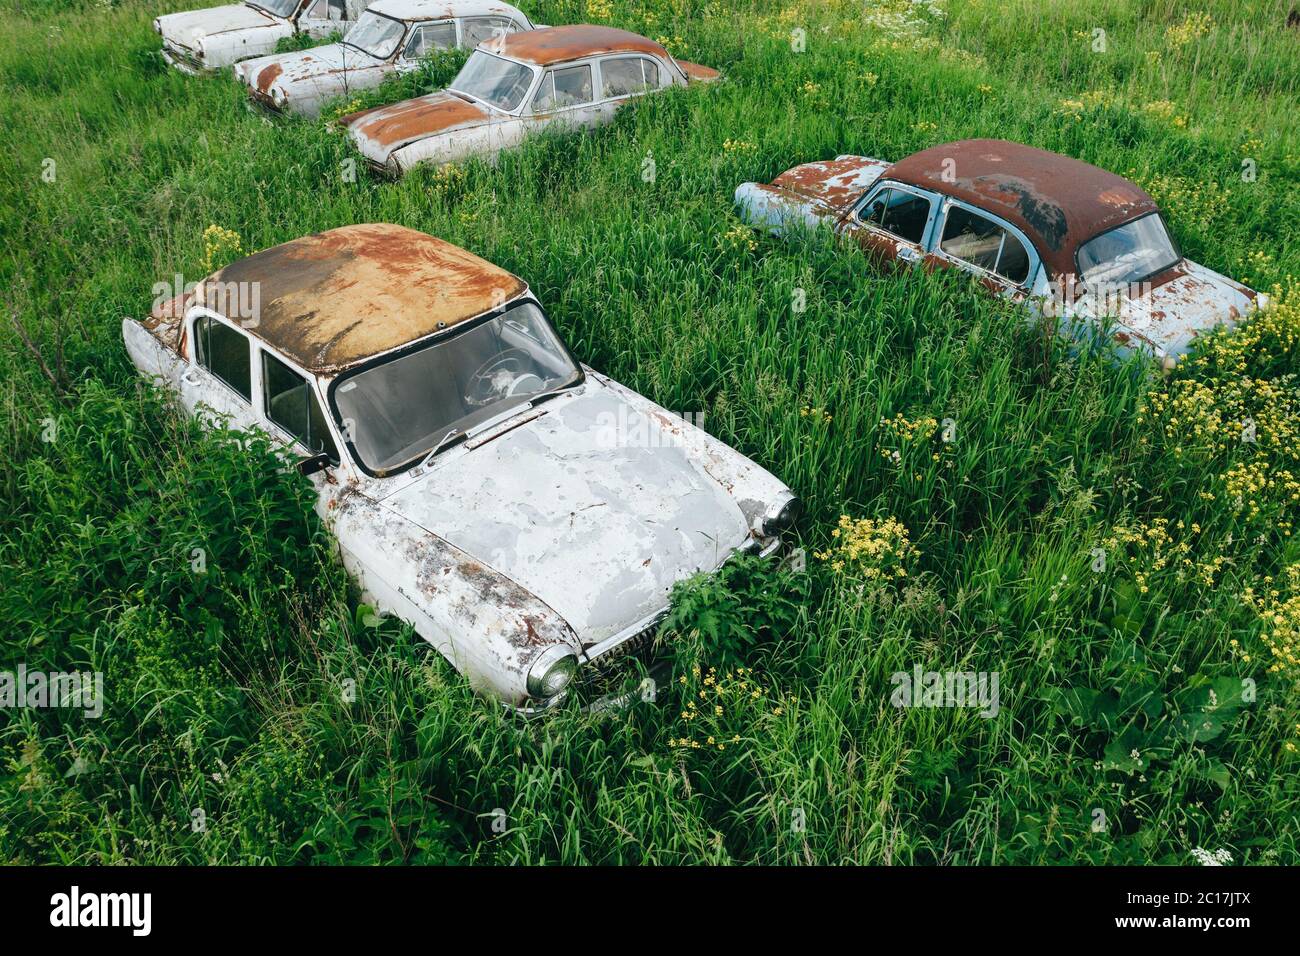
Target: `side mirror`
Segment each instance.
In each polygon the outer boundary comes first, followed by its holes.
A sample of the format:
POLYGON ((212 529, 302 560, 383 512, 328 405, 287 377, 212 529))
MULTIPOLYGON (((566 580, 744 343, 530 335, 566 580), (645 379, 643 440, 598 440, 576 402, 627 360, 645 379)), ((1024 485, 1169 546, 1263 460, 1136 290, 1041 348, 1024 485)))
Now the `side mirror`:
POLYGON ((310 476, 324 470, 333 464, 329 455, 325 453, 321 453, 298 461, 297 467, 301 475, 306 476, 310 476))

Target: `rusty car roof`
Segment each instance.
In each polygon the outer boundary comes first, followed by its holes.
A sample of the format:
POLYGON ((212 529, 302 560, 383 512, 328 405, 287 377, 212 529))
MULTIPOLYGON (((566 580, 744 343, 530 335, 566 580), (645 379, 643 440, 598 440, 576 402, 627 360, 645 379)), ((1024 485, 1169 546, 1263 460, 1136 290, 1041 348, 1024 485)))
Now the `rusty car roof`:
POLYGON ((588 24, 576 24, 511 34, 505 37, 499 51, 506 56, 540 66, 545 66, 576 58, 607 53, 643 53, 668 59, 668 54, 661 45, 641 35, 611 27, 588 24))
POLYGON ((364 224, 343 227, 306 236, 247 256, 214 273, 205 283, 258 283, 259 315, 242 326, 310 372, 335 372, 485 313, 527 289, 525 281, 457 246, 409 228, 387 224, 364 224))
POLYGON ((1157 204, 1146 192, 1121 176, 1064 155, 1002 140, 974 139, 942 144, 913 154, 887 168, 882 177, 939 192, 999 215, 1022 229, 1034 242, 1049 267, 1059 275, 1075 272, 1074 253, 1079 244, 1110 228, 1158 210, 1157 204))
POLYGON ((376 0, 367 9, 398 19, 409 21, 446 18, 506 15, 516 19, 527 19, 515 6, 493 0, 376 0))

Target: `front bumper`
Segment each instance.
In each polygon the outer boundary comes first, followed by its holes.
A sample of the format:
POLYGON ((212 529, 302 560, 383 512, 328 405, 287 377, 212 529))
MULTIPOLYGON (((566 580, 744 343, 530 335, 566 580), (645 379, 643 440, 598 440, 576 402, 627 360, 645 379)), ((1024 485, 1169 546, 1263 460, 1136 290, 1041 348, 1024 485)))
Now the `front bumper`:
MULTIPOLYGON (((553 698, 533 701, 526 705, 511 708, 515 713, 525 716, 538 715, 554 709, 566 700, 575 686, 589 685, 609 678, 621 662, 630 659, 645 660, 653 651, 660 624, 671 609, 665 606, 652 614, 604 640, 585 648, 579 656, 579 669, 572 685, 553 698)), ((622 691, 597 697, 583 708, 590 712, 620 709, 642 700, 653 700, 653 686, 647 693, 646 680, 653 685, 654 677, 646 676, 635 691, 622 691)), ((772 557, 781 549, 782 539, 778 536, 752 537, 732 553, 756 554, 760 557, 772 557)))

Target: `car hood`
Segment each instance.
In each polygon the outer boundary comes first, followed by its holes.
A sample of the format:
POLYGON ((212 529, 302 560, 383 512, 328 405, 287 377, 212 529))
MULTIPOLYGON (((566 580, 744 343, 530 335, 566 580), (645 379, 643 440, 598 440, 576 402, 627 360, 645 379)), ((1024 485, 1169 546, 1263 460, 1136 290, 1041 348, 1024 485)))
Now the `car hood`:
POLYGON ((519 583, 565 618, 586 647, 619 633, 665 609, 673 583, 700 570, 712 571, 748 539, 748 525, 736 502, 656 421, 638 411, 610 389, 590 380, 574 392, 526 412, 447 452, 420 478, 384 500, 384 506, 519 583))
POLYGON ((1254 309, 1255 295, 1252 290, 1228 278, 1190 261, 1185 261, 1170 272, 1170 277, 1142 295, 1124 299, 1118 311, 1115 337, 1121 346, 1145 348, 1159 358, 1169 355, 1178 356, 1189 351, 1195 339, 1219 324, 1232 326, 1254 309))
POLYGON ((191 48, 196 34, 204 37, 215 36, 232 31, 276 27, 279 22, 267 14, 245 4, 237 4, 201 10, 164 15, 157 18, 163 37, 180 45, 191 48))
POLYGON ((432 135, 445 133, 487 121, 490 116, 488 109, 444 91, 356 113, 341 118, 340 124, 348 129, 359 151, 374 162, 384 163, 392 152, 404 146, 432 135))

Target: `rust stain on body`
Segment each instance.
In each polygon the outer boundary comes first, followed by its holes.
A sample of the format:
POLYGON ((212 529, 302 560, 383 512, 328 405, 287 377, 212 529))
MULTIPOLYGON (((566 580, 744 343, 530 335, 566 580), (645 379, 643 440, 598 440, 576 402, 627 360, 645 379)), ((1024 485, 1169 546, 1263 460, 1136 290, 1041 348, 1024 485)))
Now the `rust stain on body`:
POLYGON ((426 136, 485 120, 490 116, 482 107, 447 93, 436 93, 344 116, 339 123, 385 148, 392 147, 426 136))
POLYGON ((271 86, 281 74, 283 69, 281 64, 277 62, 269 65, 259 72, 256 83, 256 88, 263 92, 269 92, 271 86))

